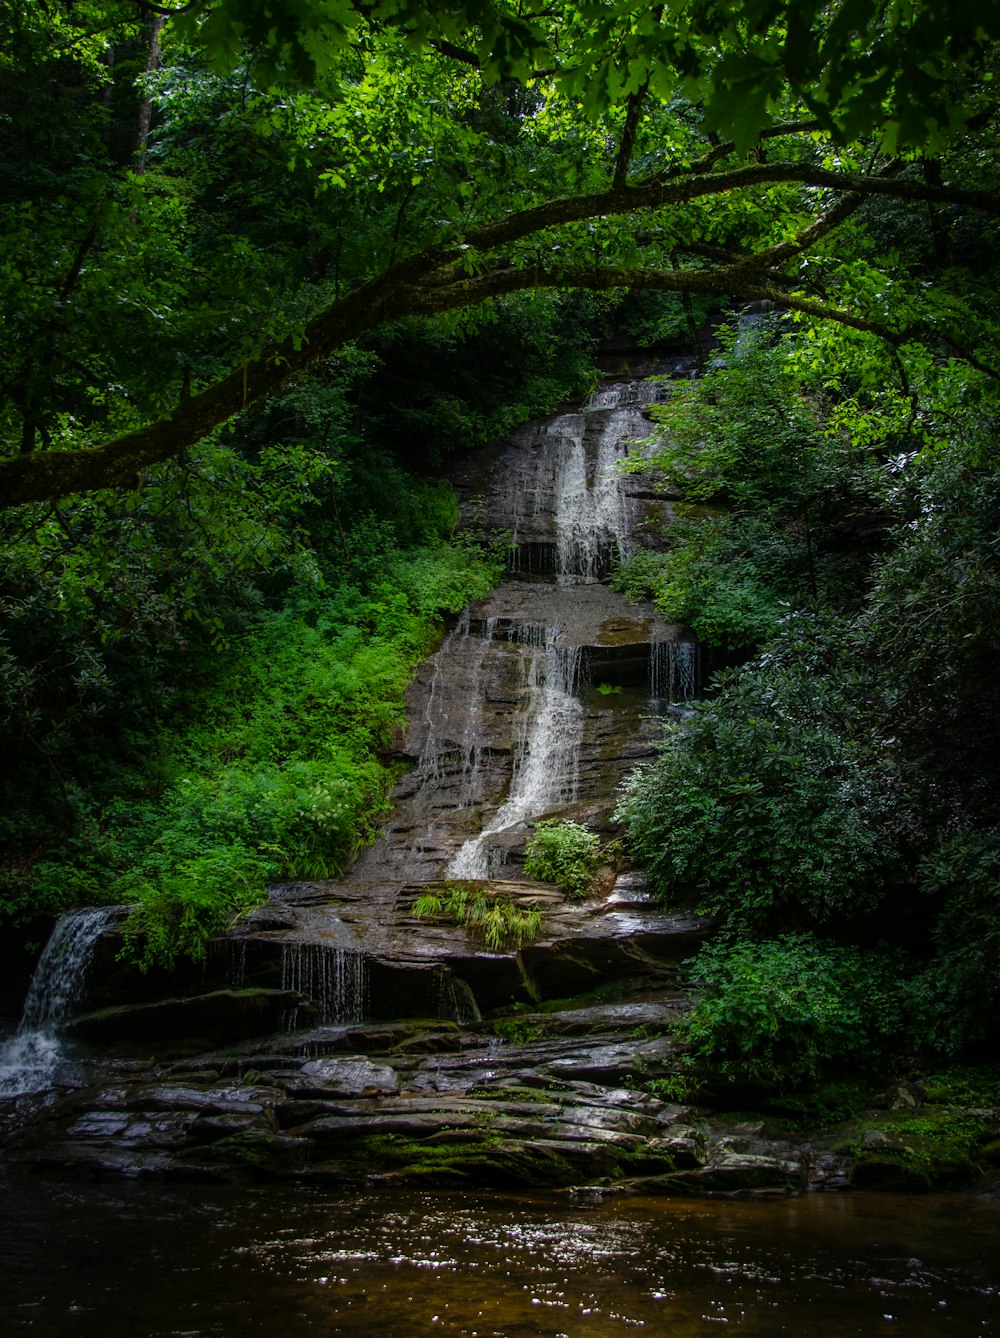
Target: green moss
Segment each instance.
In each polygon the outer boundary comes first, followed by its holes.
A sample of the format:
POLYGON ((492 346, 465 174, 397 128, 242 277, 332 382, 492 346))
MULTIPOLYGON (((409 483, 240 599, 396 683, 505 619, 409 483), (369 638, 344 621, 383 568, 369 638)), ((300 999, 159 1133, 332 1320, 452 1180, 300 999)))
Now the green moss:
POLYGON ((399 1178, 443 1183, 460 1182, 491 1185, 521 1184, 529 1186, 570 1184, 579 1178, 567 1159, 551 1151, 504 1139, 490 1128, 467 1128, 441 1131, 423 1140, 400 1134, 371 1135, 355 1140, 346 1155, 362 1161, 372 1169, 392 1173, 399 1178))
POLYGON ((615 1172, 616 1178, 628 1178, 636 1176, 656 1176, 673 1174, 678 1168, 674 1158, 667 1154, 648 1151, 645 1147, 631 1149, 625 1149, 618 1152, 615 1172))
POLYGON ((494 1020, 488 1028, 499 1038, 513 1044, 529 1043, 543 1038, 548 1030, 536 1017, 524 1018, 513 1017, 494 1020))
POLYGON ((839 1150, 853 1157, 852 1179, 858 1184, 901 1189, 927 1189, 964 1183, 979 1176, 989 1163, 988 1149, 993 1148, 1000 1138, 1000 1119, 994 1111, 953 1107, 934 1106, 912 1113, 893 1112, 883 1116, 868 1116, 854 1123, 839 1150))
POLYGON ((500 1101, 518 1104, 559 1105, 563 1101, 565 1094, 561 1089, 545 1087, 533 1087, 515 1084, 485 1087, 469 1093, 470 1100, 500 1101))
POLYGON ((272 1168, 280 1151, 275 1135, 265 1130, 245 1130, 220 1139, 208 1146, 198 1150, 198 1160, 222 1163, 249 1170, 262 1171, 272 1168))
POLYGON ((974 1107, 1000 1107, 1000 1064, 978 1066, 953 1066, 920 1076, 919 1082, 925 1092, 927 1101, 936 1105, 974 1107))

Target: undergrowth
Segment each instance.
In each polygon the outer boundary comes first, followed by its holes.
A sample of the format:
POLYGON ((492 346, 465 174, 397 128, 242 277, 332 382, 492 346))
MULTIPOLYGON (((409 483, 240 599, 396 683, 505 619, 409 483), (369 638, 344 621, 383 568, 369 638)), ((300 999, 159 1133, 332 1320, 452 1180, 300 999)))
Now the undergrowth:
POLYGON ((582 824, 571 821, 549 820, 538 822, 526 848, 525 872, 530 877, 554 883, 570 897, 581 898, 589 893, 600 856, 599 838, 582 824))
POLYGON ((413 914, 420 918, 438 917, 446 919, 481 936, 488 951, 499 951, 533 941, 541 925, 541 913, 535 908, 524 908, 517 905, 507 893, 494 890, 478 882, 456 882, 442 885, 439 890, 424 892, 413 905, 413 914))

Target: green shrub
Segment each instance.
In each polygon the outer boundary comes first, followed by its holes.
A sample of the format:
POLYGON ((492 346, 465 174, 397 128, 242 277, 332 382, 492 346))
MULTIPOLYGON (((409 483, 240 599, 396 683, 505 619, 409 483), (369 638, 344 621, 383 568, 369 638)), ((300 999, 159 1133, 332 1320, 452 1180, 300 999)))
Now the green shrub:
POLYGON ((572 821, 549 820, 537 823, 533 834, 526 846, 525 872, 531 877, 555 883, 570 897, 579 898, 587 895, 599 860, 599 839, 583 825, 572 821))
POLYGON ((859 724, 855 703, 865 686, 856 676, 846 676, 800 641, 726 677, 718 697, 700 704, 684 725, 670 727, 657 760, 626 780, 616 815, 625 825, 630 848, 646 864, 650 885, 664 903, 690 905, 719 917, 730 935, 865 924, 891 891, 909 818, 908 797, 893 753, 859 724))
POLYGON ((208 939, 230 927, 237 917, 260 900, 266 878, 273 874, 272 866, 251 849, 239 842, 215 845, 203 854, 166 849, 149 859, 144 868, 125 875, 115 889, 123 901, 137 902, 125 924, 125 954, 144 969, 154 965, 169 967, 182 955, 196 961, 203 960, 208 939))
POLYGON ((996 1052, 996 1012, 1000 999, 1000 833, 992 832, 960 834, 941 844, 920 866, 920 890, 933 901, 936 911, 931 935, 937 952, 933 961, 912 983, 912 1000, 920 1042, 938 1052, 952 1057, 971 1047, 996 1052))
POLYGON ((827 943, 805 933, 758 943, 707 944, 689 964, 692 978, 704 991, 692 1013, 680 1025, 701 1081, 760 1085, 766 1088, 792 1091, 812 1085, 842 1067, 875 1060, 880 1050, 897 1035, 903 1020, 899 963, 893 959, 827 943))

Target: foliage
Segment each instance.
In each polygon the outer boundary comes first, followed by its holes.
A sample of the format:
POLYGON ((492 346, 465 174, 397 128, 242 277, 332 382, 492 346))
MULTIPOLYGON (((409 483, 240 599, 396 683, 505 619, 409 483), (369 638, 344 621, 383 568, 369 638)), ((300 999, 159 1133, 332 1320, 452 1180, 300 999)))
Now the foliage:
POLYGON ((526 847, 525 872, 531 877, 555 883, 570 897, 582 898, 589 892, 600 857, 600 839, 582 824, 568 820, 548 820, 537 823, 526 847))
POLYGON ((959 419, 922 458, 901 462, 895 479, 905 518, 893 536, 893 546, 875 574, 872 591, 854 634, 861 654, 877 665, 882 679, 887 727, 920 764, 928 791, 928 805, 948 812, 953 821, 995 828, 995 761, 1000 745, 1000 689, 994 669, 1000 649, 1000 556, 996 534, 1000 487, 995 448, 995 418, 983 407, 980 417, 959 419))
POLYGON ((920 1074, 919 1081, 926 1094, 927 1102, 934 1105, 978 1108, 989 1107, 1000 1108, 1000 1069, 995 1064, 976 1067, 957 1065, 920 1074))
POLYGON ((965 832, 941 843, 920 865, 920 890, 935 906, 932 933, 936 954, 932 963, 912 983, 912 1004, 920 1040, 941 1054, 954 1055, 965 1049, 982 1051, 994 1039, 996 1010, 1000 1004, 1000 835, 995 831, 965 832))
POLYGON ((922 1039, 942 1049, 990 1043, 973 999, 996 1007, 985 944, 995 935, 996 755, 1000 742, 996 431, 998 354, 994 4, 682 3, 363 5, 331 0, 198 0, 160 26, 132 0, 0 0, 0 299, 8 338, 0 349, 0 482, 5 560, 0 586, 0 729, 9 772, 0 782, 0 901, 16 915, 73 898, 142 895, 149 953, 166 961, 227 921, 269 876, 338 870, 373 829, 391 775, 382 757, 411 667, 432 642, 440 615, 485 590, 497 571, 496 536, 457 534, 455 498, 427 473, 579 389, 599 325, 670 341, 718 303, 757 304, 701 382, 671 394, 641 467, 684 491, 689 509, 661 554, 639 553, 615 577, 713 645, 758 656, 669 737, 660 760, 629 785, 621 811, 663 897, 700 897, 732 931, 818 928, 860 938, 886 926, 924 959, 920 990, 950 1010, 951 1026, 923 1011, 922 1039))
POLYGON ((341 871, 376 828, 394 772, 384 759, 410 674, 439 633, 440 617, 489 592, 507 557, 501 538, 457 532, 458 506, 448 485, 415 477, 351 425, 353 387, 372 372, 363 356, 298 384, 288 398, 243 423, 237 450, 211 442, 138 496, 97 498, 7 528, 0 666, 5 751, 11 762, 0 824, 2 905, 14 919, 79 902, 136 901, 130 944, 146 964, 202 952, 205 939, 261 895, 266 880, 281 876, 324 877, 341 871))
MULTIPOLYGON (((733 5, 710 0, 650 11, 621 0, 601 7, 460 3, 428 11, 409 0, 379 0, 370 11, 379 22, 400 27, 416 44, 457 43, 490 74, 524 78, 537 69, 554 70, 560 83, 584 95, 586 108, 594 114, 641 87, 666 100, 684 89, 691 98, 706 96, 709 126, 735 138, 744 152, 771 121, 787 80, 822 126, 848 140, 880 129, 887 144, 936 142, 961 121, 959 97, 965 60, 981 54, 1000 23, 995 5, 927 3, 905 11, 884 2, 862 8, 845 0, 832 4, 779 0, 733 5)), ((331 51, 356 39, 360 12, 351 5, 309 0, 287 3, 194 0, 185 21, 220 58, 232 60, 242 39, 268 50, 271 70, 309 81, 325 68, 331 51), (205 9, 209 17, 195 29, 205 9)))
POLYGON ((898 997, 898 963, 801 934, 755 943, 705 945, 689 965, 692 979, 704 990, 693 1012, 683 1020, 681 1031, 702 1082, 759 1086, 790 1091, 808 1087, 838 1069, 857 1065, 863 1055, 869 1064, 877 1062, 880 1051, 897 1037, 903 1017, 898 997))
POLYGON ((674 506, 662 551, 640 550, 617 570, 613 585, 634 598, 652 598, 664 619, 689 626, 705 645, 752 651, 776 633, 786 608, 842 607, 856 598, 867 567, 866 552, 854 536, 884 510, 885 480, 872 454, 871 436, 858 446, 840 423, 827 385, 800 360, 800 339, 775 327, 769 337, 759 329, 728 340, 728 357, 696 382, 678 385, 665 403, 652 407, 658 433, 632 452, 628 466, 682 491, 685 501, 674 506))
POLYGON ((534 940, 541 925, 541 913, 534 907, 525 908, 516 904, 509 894, 476 882, 445 883, 439 890, 425 891, 413 904, 413 914, 419 918, 432 917, 444 918, 481 936, 488 951, 501 952, 534 940))
POLYGON ((889 893, 909 820, 906 791, 890 747, 863 728, 854 731, 853 703, 867 690, 864 678, 842 670, 790 627, 781 648, 721 680, 719 695, 698 707, 684 724, 670 727, 657 761, 633 774, 626 783, 616 816, 625 823, 632 849, 646 863, 652 888, 667 904, 693 904, 716 916, 727 933, 865 925, 889 893))
POLYGON ((693 904, 718 916, 725 937, 815 929, 865 947, 875 935, 888 937, 914 955, 906 995, 912 1041, 930 1054, 990 1056, 995 1049, 998 840, 995 775, 1000 709, 993 670, 1000 643, 997 596, 995 391, 953 364, 924 367, 908 413, 899 416, 900 395, 886 396, 884 367, 851 341, 785 327, 771 340, 727 361, 665 407, 663 443, 648 444, 636 468, 660 467, 706 510, 682 517, 666 553, 644 552, 618 573, 618 585, 634 594, 653 594, 663 612, 696 626, 708 642, 758 647, 755 660, 714 681, 712 695, 667 735, 660 759, 630 779, 618 811, 657 891, 669 904, 693 904), (803 544, 805 514, 810 517, 810 550, 803 544), (759 537, 738 551, 740 535, 759 537))
MULTIPOLYGON (((325 600, 314 592, 261 619, 257 631, 246 638, 230 668, 203 696, 197 721, 158 739, 160 774, 171 777, 153 811, 118 808, 95 842, 107 855, 118 849, 120 873, 113 862, 107 896, 140 906, 130 922, 130 946, 144 964, 171 962, 180 952, 199 957, 208 938, 263 895, 265 882, 280 877, 326 878, 340 872, 375 833, 395 773, 382 761, 393 726, 401 721, 403 693, 415 665, 433 642, 437 610, 422 589, 412 605, 403 587, 395 587, 390 601, 377 589, 371 599, 325 600)), ((496 569, 462 552, 469 596, 496 580, 496 569)), ((412 555, 410 560, 432 575, 435 554, 447 571, 455 562, 451 551, 443 546, 412 555)), ((454 578, 449 574, 451 597, 455 598, 454 578)))
MULTIPOLYGON (((606 292, 639 287, 659 293, 664 331, 726 294, 775 304, 883 340, 903 382, 955 349, 972 365, 988 365, 995 340, 988 286, 941 262, 930 286, 886 254, 860 247, 853 232, 865 196, 891 199, 898 214, 948 206, 997 212, 983 177, 993 135, 979 107, 989 96, 992 6, 956 29, 939 6, 879 6, 873 19, 856 6, 691 3, 652 11, 631 3, 422 7, 400 0, 365 6, 309 0, 181 5, 163 27, 119 0, 38 6, 4 0, 7 46, 0 62, 4 172, 14 206, 3 218, 0 293, 15 334, 0 355, 0 493, 7 506, 125 485, 155 464, 178 456, 303 371, 401 319, 447 314, 452 327, 522 292, 575 288, 606 292), (886 153, 913 144, 940 154, 923 172, 871 152, 870 134, 886 153), (748 164, 746 151, 766 134, 766 150, 748 164)), ((446 442, 491 418, 487 383, 480 397, 437 395, 446 442)), ((541 368, 509 410, 553 397, 565 369, 541 368)), ((537 347, 544 357, 550 300, 520 306, 525 326, 540 312, 537 347)), ((400 433, 427 419, 418 402, 401 414, 400 433)), ((949 221, 936 219, 936 261, 945 255, 949 221)))
POLYGON ((739 650, 756 648, 775 633, 793 594, 803 595, 802 586, 788 569, 801 565, 801 545, 793 538, 789 541, 764 520, 752 516, 704 515, 693 517, 678 509, 669 531, 669 546, 665 551, 639 550, 622 564, 613 575, 612 586, 636 600, 651 599, 665 621, 688 627, 703 645, 739 650))
POLYGON ((137 903, 125 924, 125 954, 145 969, 153 965, 171 966, 181 953, 195 960, 203 959, 209 937, 228 928, 238 915, 260 900, 263 883, 269 872, 268 863, 240 842, 214 845, 207 853, 175 847, 164 850, 160 859, 147 859, 144 870, 127 873, 118 883, 118 894, 137 903))

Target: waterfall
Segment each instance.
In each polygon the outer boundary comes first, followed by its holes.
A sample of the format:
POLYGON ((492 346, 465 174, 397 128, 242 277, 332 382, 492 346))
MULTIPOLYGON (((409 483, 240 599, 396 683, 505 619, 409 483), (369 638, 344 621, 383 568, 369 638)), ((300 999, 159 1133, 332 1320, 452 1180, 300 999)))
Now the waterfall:
POLYGON ((69 1018, 83 997, 95 946, 112 921, 122 914, 121 906, 87 908, 68 912, 59 919, 35 967, 17 1034, 0 1048, 0 1096, 14 1096, 40 1091, 52 1086, 64 1057, 59 1038, 60 1028, 69 1018))
POLYGON ((583 410, 519 428, 503 451, 470 467, 468 504, 493 527, 513 533, 508 579, 463 615, 416 680, 405 752, 416 764, 396 785, 392 815, 379 841, 357 859, 351 877, 359 882, 491 877, 523 844, 525 822, 603 792, 654 728, 638 715, 645 676, 653 701, 688 699, 698 690, 698 657, 694 643, 670 643, 674 630, 649 606, 633 605, 607 585, 615 559, 629 557, 641 525, 660 515, 646 487, 619 469, 632 444, 650 434, 646 407, 667 393, 666 385, 632 380, 601 388, 583 410), (583 692, 598 660, 614 684, 630 689, 619 699, 583 692), (634 737, 619 736, 628 713, 635 714, 634 737))
POLYGON ((693 641, 653 642, 650 647, 650 665, 649 690, 651 698, 689 701, 697 695, 699 686, 699 655, 697 642, 693 641))
POLYGON ((590 431, 586 415, 565 415, 556 420, 552 430, 559 440, 552 459, 555 544, 555 578, 560 585, 591 583, 607 578, 614 561, 626 558, 630 552, 630 518, 622 478, 617 467, 626 452, 621 423, 616 414, 607 415, 590 450, 586 438, 590 431))
POLYGON ((473 879, 489 878, 503 861, 503 854, 492 849, 489 842, 504 830, 557 805, 571 802, 576 796, 578 765, 584 709, 574 693, 580 670, 581 648, 560 649, 557 645, 559 627, 516 629, 527 648, 525 658, 529 704, 521 720, 515 751, 513 776, 507 799, 480 834, 464 843, 446 866, 445 876, 473 879))
POLYGON ((592 393, 585 407, 585 412, 630 407, 644 408, 663 399, 664 388, 662 381, 644 379, 617 382, 599 388, 592 393))
MULTIPOLYGON (((352 949, 336 948, 309 942, 283 944, 281 956, 281 989, 296 991, 309 997, 319 1007, 320 1021, 326 1024, 361 1022, 367 1010, 368 994, 367 962, 364 953, 352 949)), ((298 1021, 298 1009, 291 1009, 285 1019, 286 1030, 294 1030, 298 1021)))

